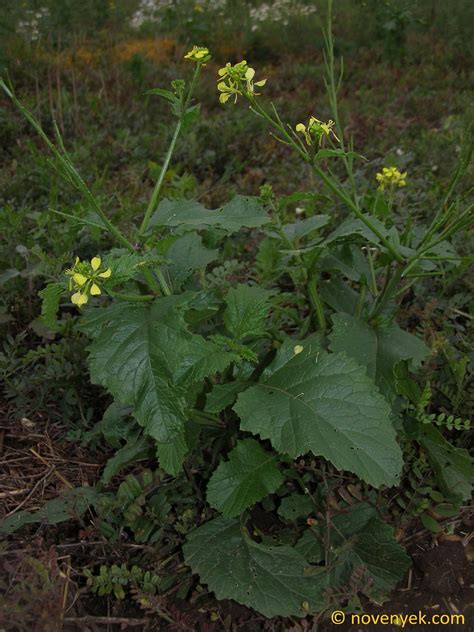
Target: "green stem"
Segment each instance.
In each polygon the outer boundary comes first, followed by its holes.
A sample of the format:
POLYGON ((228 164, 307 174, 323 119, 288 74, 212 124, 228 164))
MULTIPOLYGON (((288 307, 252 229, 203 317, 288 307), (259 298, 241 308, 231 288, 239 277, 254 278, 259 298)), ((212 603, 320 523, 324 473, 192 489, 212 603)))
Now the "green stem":
POLYGON ((358 301, 356 308, 355 313, 356 318, 360 318, 365 300, 367 287, 364 283, 361 288, 358 301))
POLYGON ((375 304, 371 314, 371 318, 374 318, 379 315, 391 298, 397 295, 396 290, 398 284, 402 277, 403 267, 398 265, 393 275, 390 278, 390 269, 387 277, 387 281, 383 290, 375 304))
POLYGON ((183 125, 183 118, 185 115, 193 94, 195 86, 201 70, 201 63, 198 62, 195 69, 193 76, 186 98, 182 104, 180 117, 175 129, 159 176, 154 188, 146 211, 140 228, 139 235, 141 236, 145 233, 152 215, 156 207, 159 196, 168 167, 175 149, 176 143, 183 125))
POLYGON ((56 209, 49 208, 48 210, 51 212, 81 224, 88 225, 102 230, 103 226, 95 222, 76 216, 56 210, 56 209))
POLYGON ((368 259, 370 274, 370 281, 372 286, 371 290, 374 297, 376 297, 378 293, 378 291, 374 266, 372 254, 370 246, 367 246, 367 251, 368 259))
POLYGON ((335 180, 322 171, 317 165, 313 165, 313 169, 317 175, 321 178, 328 188, 340 198, 354 213, 371 231, 381 242, 394 257, 398 262, 402 263, 404 260, 400 254, 394 247, 381 233, 372 223, 368 217, 359 208, 344 192, 338 185, 335 180))
MULTIPOLYGON (((289 145, 291 145, 295 150, 306 162, 310 162, 310 156, 290 135, 276 112, 277 120, 273 119, 268 113, 256 100, 251 94, 245 94, 246 98, 251 104, 251 109, 257 114, 266 120, 285 137, 289 145)), ((275 113, 277 109, 273 106, 275 113)))
POLYGON ((142 236, 147 228, 152 215, 156 207, 158 199, 166 173, 168 169, 170 161, 174 152, 176 144, 182 126, 182 122, 180 119, 176 126, 159 176, 154 188, 145 214, 140 228, 139 235, 142 236))
POLYGON ((170 296, 172 293, 167 281, 165 278, 161 268, 157 268, 156 273, 162 289, 165 296, 170 296))
POLYGON ((470 225, 472 220, 471 215, 474 205, 470 205, 465 211, 448 226, 443 231, 436 239, 424 247, 419 247, 419 248, 415 256, 411 259, 403 272, 403 276, 407 276, 416 264, 423 256, 423 255, 455 233, 470 225))
POLYGON ((165 289, 159 285, 155 279, 152 271, 145 267, 143 267, 142 272, 145 279, 150 289, 159 295, 162 291, 165 295, 165 289))
POLYGON ((340 146, 344 153, 343 160, 351 185, 354 198, 356 198, 356 186, 353 171, 353 157, 347 157, 343 134, 343 130, 340 121, 337 95, 342 81, 343 71, 342 58, 341 61, 341 70, 336 84, 334 60, 334 42, 332 30, 332 0, 328 0, 328 4, 326 28, 322 31, 325 43, 325 50, 324 59, 326 72, 325 83, 328 95, 332 115, 336 124, 336 129, 338 134, 340 146))
POLYGON ((310 303, 314 311, 316 318, 317 323, 322 334, 325 333, 327 328, 324 314, 324 310, 317 288, 317 275, 314 273, 309 281, 307 286, 310 303))
POLYGON ((119 300, 133 302, 147 302, 152 300, 156 297, 153 295, 136 295, 119 293, 111 290, 106 290, 110 296, 119 300))

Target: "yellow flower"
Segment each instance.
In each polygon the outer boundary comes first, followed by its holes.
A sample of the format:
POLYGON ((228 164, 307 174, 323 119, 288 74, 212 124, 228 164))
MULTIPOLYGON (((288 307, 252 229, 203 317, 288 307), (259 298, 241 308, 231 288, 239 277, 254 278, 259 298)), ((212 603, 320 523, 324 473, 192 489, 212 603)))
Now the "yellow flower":
POLYGON ((93 296, 97 296, 101 294, 101 290, 97 282, 97 278, 106 279, 112 275, 112 270, 108 268, 101 271, 102 262, 100 256, 92 257, 91 262, 81 261, 77 256, 73 268, 65 270, 65 274, 69 276, 69 291, 75 290, 71 297, 72 303, 80 307, 86 304, 89 299, 89 295, 93 296))
POLYGON ((211 56, 208 48, 206 47, 193 46, 193 49, 189 51, 184 55, 184 59, 188 59, 194 62, 204 64, 211 59, 211 56))
POLYGON ((324 138, 329 137, 331 133, 339 143, 339 139, 333 129, 335 125, 334 121, 330 120, 326 122, 321 121, 315 117, 311 115, 307 126, 302 123, 297 124, 295 128, 296 132, 302 133, 304 135, 307 145, 312 145, 313 141, 317 141, 320 147, 321 146, 324 138))
POLYGON ((235 95, 234 103, 237 101, 237 96, 242 94, 241 90, 238 88, 236 83, 231 80, 229 80, 227 84, 224 82, 220 82, 217 84, 217 88, 221 93, 219 96, 219 101, 222 103, 226 103, 229 98, 233 95, 235 95))
POLYGON ((257 96, 260 94, 255 91, 255 87, 260 87, 265 85, 266 79, 261 80, 254 82, 255 72, 253 68, 249 67, 246 60, 244 60, 234 65, 228 63, 223 67, 218 70, 218 80, 217 89, 221 93, 219 97, 220 102, 225 103, 233 94, 235 98, 234 103, 239 95, 250 96, 257 96))
POLYGON ((312 140, 307 128, 303 123, 298 123, 295 128, 296 132, 302 133, 305 137, 306 142, 309 146, 310 145, 312 144, 312 140))
POLYGON ((87 294, 79 292, 75 292, 71 297, 71 302, 79 307, 80 307, 88 302, 88 298, 87 294))
POLYGON ((400 173, 397 167, 383 167, 382 172, 376 173, 376 179, 379 183, 378 190, 383 191, 387 188, 391 189, 397 187, 402 187, 406 186, 406 180, 407 172, 400 173))

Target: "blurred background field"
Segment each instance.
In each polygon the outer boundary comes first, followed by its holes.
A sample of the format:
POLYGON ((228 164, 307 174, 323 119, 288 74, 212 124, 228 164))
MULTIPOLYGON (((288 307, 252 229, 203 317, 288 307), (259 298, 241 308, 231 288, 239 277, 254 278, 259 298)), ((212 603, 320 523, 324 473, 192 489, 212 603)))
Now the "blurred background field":
MULTIPOLYGON (((268 92, 283 108, 288 120, 295 123, 316 111, 323 119, 327 113, 323 84, 321 19, 324 14, 324 1, 282 0, 267 3, 238 0, 145 0, 110 2, 105 0, 28 2, 5 1, 0 9, 1 65, 9 74, 18 92, 48 129, 55 118, 74 157, 86 174, 108 193, 123 194, 119 211, 125 214, 146 198, 155 167, 168 140, 170 119, 165 105, 154 97, 144 97, 145 89, 165 84, 189 70, 182 54, 193 44, 208 45, 213 55, 197 97, 203 102, 203 117, 193 133, 180 143, 177 166, 169 176, 169 186, 196 190, 210 201, 216 201, 229 181, 248 193, 254 193, 264 181, 271 181, 279 193, 291 190, 305 178, 287 167, 287 153, 244 108, 222 108, 215 97, 215 70, 226 62, 247 58, 268 80, 268 92)), ((345 79, 341 96, 341 109, 347 135, 354 134, 356 149, 372 160, 398 151, 402 165, 430 183, 429 170, 448 174, 455 160, 450 147, 473 114, 472 93, 465 88, 473 83, 474 4, 468 0, 449 2, 430 0, 382 2, 378 0, 338 0, 335 4, 336 53, 345 59, 345 79)), ((37 209, 51 201, 52 191, 41 191, 43 165, 40 154, 33 156, 34 166, 25 162, 24 144, 31 135, 26 123, 8 109, 2 109, 2 199, 37 209)))
MULTIPOLYGON (((172 134, 172 117, 165 102, 144 92, 153 87, 167 87, 171 80, 192 75, 183 54, 195 44, 209 47, 213 58, 205 69, 195 98, 202 103, 201 116, 191 130, 180 138, 172 166, 167 172, 163 197, 194 197, 213 208, 237 193, 257 196, 262 185, 270 183, 278 196, 319 187, 310 174, 243 104, 221 106, 215 86, 218 67, 245 59, 268 81, 265 90, 293 126, 313 114, 325 121, 329 116, 323 77, 321 24, 326 4, 324 0, 276 0, 272 2, 233 0, 4 0, 0 3, 0 75, 10 79, 20 100, 39 118, 46 132, 52 136, 55 119, 72 159, 110 216, 114 217, 124 232, 141 218, 172 134)), ((108 245, 101 231, 63 220, 55 211, 81 216, 89 211, 52 169, 42 143, 3 93, 0 102, 0 372, 3 386, 0 412, 4 425, 15 424, 18 441, 37 450, 38 441, 51 448, 52 460, 71 484, 91 484, 105 456, 80 447, 93 421, 101 418, 106 397, 88 382, 83 337, 70 325, 59 338, 41 323, 38 293, 48 280, 57 278, 78 252, 82 258, 92 257, 108 245)), ((422 224, 441 197, 456 164, 464 135, 474 115, 474 4, 471 0, 334 0, 336 55, 344 59, 344 76, 340 97, 340 109, 346 137, 354 136, 354 149, 368 160, 358 162, 357 180, 368 189, 382 165, 393 164, 410 174, 402 211, 422 224)), ((444 278, 421 290, 404 315, 405 322, 422 334, 435 353, 428 371, 447 390, 437 394, 442 409, 467 417, 473 408, 472 377, 466 377, 473 358, 467 313, 472 306, 472 283, 462 265, 449 274, 444 294, 444 278)), ((58 561, 47 553, 40 567, 29 567, 32 600, 19 590, 19 599, 31 604, 19 616, 27 626, 38 616, 57 616, 42 609, 42 598, 57 604, 58 561)), ((42 500, 56 496, 63 482, 53 476, 40 488, 42 500)), ((233 253, 255 248, 237 237, 227 250, 231 272, 233 253)), ((460 236, 457 247, 461 256, 472 250, 472 236, 460 236)), ((460 189, 467 197, 474 173, 472 167, 460 189)), ((32 470, 31 479, 17 489, 34 485, 36 472, 32 470)), ((23 509, 34 506, 27 497, 23 509)))

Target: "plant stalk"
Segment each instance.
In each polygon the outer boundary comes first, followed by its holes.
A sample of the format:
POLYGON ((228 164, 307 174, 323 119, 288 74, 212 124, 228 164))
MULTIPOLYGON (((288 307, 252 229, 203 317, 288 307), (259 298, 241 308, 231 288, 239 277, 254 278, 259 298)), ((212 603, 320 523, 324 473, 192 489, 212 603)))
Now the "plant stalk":
POLYGON ((326 322, 324 314, 324 309, 318 292, 317 285, 317 276, 314 272, 311 278, 308 283, 307 288, 311 306, 314 311, 319 329, 322 334, 326 333, 327 327, 326 322))

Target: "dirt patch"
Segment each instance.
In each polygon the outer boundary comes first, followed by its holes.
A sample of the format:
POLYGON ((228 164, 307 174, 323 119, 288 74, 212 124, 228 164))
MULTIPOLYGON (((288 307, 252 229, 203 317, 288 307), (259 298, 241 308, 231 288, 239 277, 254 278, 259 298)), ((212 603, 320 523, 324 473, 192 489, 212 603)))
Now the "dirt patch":
POLYGON ((33 418, 18 418, 12 405, 4 404, 0 409, 0 519, 21 510, 35 511, 46 501, 55 498, 63 492, 74 487, 94 484, 102 465, 92 461, 90 455, 77 444, 66 440, 64 428, 39 414, 33 418))
MULTIPOLYGON (((31 525, 10 536, 0 548, 0 630, 7 632, 114 632, 120 630, 161 630, 169 632, 220 632, 224 630, 252 632, 335 632, 364 632, 368 631, 399 632, 400 626, 391 625, 350 623, 350 615, 346 615, 346 623, 337 626, 322 617, 317 620, 277 619, 269 620, 246 608, 230 601, 217 602, 212 593, 194 591, 192 599, 179 600, 175 586, 164 594, 150 597, 145 608, 138 595, 129 594, 125 600, 92 595, 86 588, 82 569, 105 564, 128 562, 142 550, 144 564, 159 564, 159 549, 125 541, 114 544, 107 542, 93 526, 85 528, 78 522, 71 521, 54 526, 31 525)), ((364 614, 422 614, 429 620, 435 615, 464 615, 465 623, 405 625, 403 629, 413 632, 429 629, 462 632, 474 630, 474 541, 471 537, 473 522, 467 506, 452 524, 454 535, 437 537, 425 531, 404 530, 400 543, 406 546, 413 560, 413 566, 404 581, 384 604, 363 603, 364 614)), ((0 452, 0 489, 3 515, 23 509, 34 510, 72 485, 94 484, 102 467, 76 445, 65 440, 63 429, 39 417, 33 421, 23 420, 3 424, 3 442, 0 452)), ((11 411, 4 407, 4 421, 11 411)))

